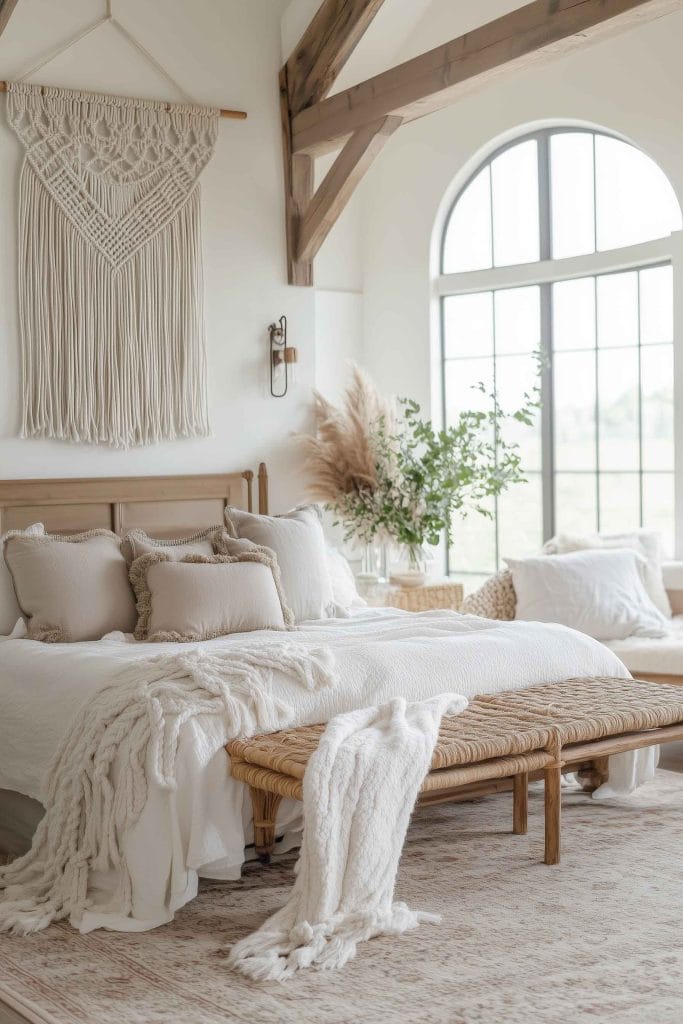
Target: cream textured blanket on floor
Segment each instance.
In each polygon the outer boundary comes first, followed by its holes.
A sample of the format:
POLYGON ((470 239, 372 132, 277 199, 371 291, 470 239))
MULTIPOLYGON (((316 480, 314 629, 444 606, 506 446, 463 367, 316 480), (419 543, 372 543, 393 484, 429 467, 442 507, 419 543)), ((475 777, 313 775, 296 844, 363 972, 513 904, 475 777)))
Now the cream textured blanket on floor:
POLYGON ((116 868, 118 882, 111 903, 118 913, 131 913, 132 889, 125 853, 125 839, 145 807, 149 781, 168 790, 176 787, 176 759, 180 729, 197 716, 221 716, 231 737, 278 730, 292 724, 292 706, 274 695, 272 673, 284 673, 303 688, 311 690, 332 684, 332 655, 327 647, 310 648, 289 640, 281 641, 269 638, 219 652, 194 649, 170 655, 160 655, 129 667, 83 706, 65 736, 51 767, 46 797, 46 813, 37 829, 30 852, 0 870, 0 930, 24 934, 46 928, 51 922, 69 916, 76 925, 89 905, 88 884, 91 872, 116 868), (116 770, 116 757, 123 748, 127 753, 116 770))
POLYGON ((229 964, 255 980, 283 980, 304 967, 339 968, 355 955, 357 943, 380 934, 399 933, 417 927, 421 921, 439 921, 437 916, 409 909, 405 903, 393 901, 395 878, 410 816, 433 753, 443 713, 462 713, 468 702, 465 697, 449 693, 411 704, 399 697, 382 706, 366 708, 337 716, 327 726, 318 748, 310 760, 303 780, 304 832, 296 880, 287 903, 254 933, 234 945, 229 964))

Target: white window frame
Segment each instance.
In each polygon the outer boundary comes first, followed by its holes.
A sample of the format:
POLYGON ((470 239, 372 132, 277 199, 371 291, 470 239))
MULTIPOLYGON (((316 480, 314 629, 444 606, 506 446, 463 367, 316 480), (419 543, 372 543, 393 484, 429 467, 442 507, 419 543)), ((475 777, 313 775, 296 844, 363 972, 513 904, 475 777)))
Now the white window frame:
MULTIPOLYGON (((550 258, 550 174, 547 142, 539 146, 539 184, 540 202, 539 219, 541 259, 536 262, 448 274, 440 272, 433 282, 433 299, 438 308, 440 401, 444 420, 446 416, 445 387, 445 339, 443 301, 446 297, 536 285, 541 286, 541 344, 545 359, 542 384, 543 393, 551 398, 541 410, 542 449, 543 531, 545 540, 554 533, 554 487, 552 397, 552 353, 548 350, 553 333, 550 319, 551 285, 558 282, 610 273, 645 269, 662 264, 671 264, 673 279, 674 430, 675 557, 683 557, 683 523, 678 511, 683 509, 683 445, 676 442, 683 437, 683 359, 678 358, 678 325, 683 324, 683 231, 676 231, 665 237, 621 248, 556 259, 550 258)), ((480 172, 505 150, 531 139, 540 140, 564 131, 583 131, 610 137, 610 132, 578 126, 558 126, 524 134, 496 149, 480 163, 459 189, 450 206, 441 231, 439 268, 442 272, 445 241, 452 211, 467 187, 480 172)))

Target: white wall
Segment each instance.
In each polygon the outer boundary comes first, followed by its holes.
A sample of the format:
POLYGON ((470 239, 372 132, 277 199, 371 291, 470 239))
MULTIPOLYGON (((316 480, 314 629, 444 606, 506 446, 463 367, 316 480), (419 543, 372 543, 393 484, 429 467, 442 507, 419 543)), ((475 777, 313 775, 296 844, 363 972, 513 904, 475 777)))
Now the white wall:
MULTIPOLYGON (((678 42, 683 36, 683 14, 671 16, 537 69, 514 75, 394 134, 332 232, 315 263, 316 289, 292 288, 286 284, 277 70, 318 4, 313 0, 180 0, 115 0, 115 13, 196 100, 244 108, 250 113, 246 122, 221 121, 216 154, 203 175, 203 216, 212 439, 168 443, 126 452, 63 443, 19 440, 19 348, 16 301, 16 196, 21 154, 19 143, 2 121, 0 130, 0 477, 64 476, 223 471, 269 462, 273 509, 301 500, 304 485, 292 432, 307 427, 310 389, 314 384, 334 398, 342 391, 348 359, 363 361, 387 393, 413 395, 431 410, 430 250, 434 224, 446 194, 492 141, 540 121, 576 120, 603 125, 632 139, 658 160, 683 199, 683 135, 677 126, 683 98, 683 73, 678 42), (279 401, 268 397, 266 324, 283 313, 289 317, 291 342, 300 350, 291 394, 279 401)), ((407 8, 404 0, 387 0, 384 29, 371 47, 370 33, 346 68, 338 88, 512 8, 512 0, 482 0, 478 4, 454 5, 448 0, 421 0, 407 8)), ((102 28, 32 77, 33 81, 160 98, 178 98, 171 86, 109 28, 102 28)), ((2 75, 15 78, 103 11, 102 0, 21 0, 0 42, 2 75)), ((678 282, 679 306, 683 309, 683 281, 678 282)))
MULTIPOLYGON (((402 127, 388 143, 363 183, 364 362, 387 392, 415 397, 427 412, 432 411, 433 373, 431 340, 434 336, 432 288, 434 226, 439 225, 448 205, 447 199, 492 145, 535 124, 575 121, 603 126, 632 140, 659 162, 683 202, 683 133, 680 129, 680 112, 683 107, 683 66, 680 55, 680 41, 683 37, 683 13, 678 13, 591 46, 565 58, 508 77, 446 109, 402 127)), ((677 437, 683 436, 683 358, 677 359, 677 437)), ((678 509, 683 511, 683 444, 677 445, 678 509)), ((683 308, 683 267, 680 263, 676 283, 678 308, 683 308)), ((683 325, 678 317, 676 332, 677 352, 683 352, 683 325)), ((434 18, 447 6, 437 2, 429 15, 434 18)), ((679 552, 683 550, 683 532, 679 521, 679 552)), ((435 37, 439 28, 432 21, 430 31, 435 37)), ((445 23, 441 39, 450 38, 445 23)))
MULTIPOLYGON (((210 402, 213 437, 127 451, 18 438, 20 374, 16 274, 16 196, 22 154, 18 141, 3 120, 0 126, 0 388, 0 477, 120 475, 229 471, 252 467, 265 458, 271 474, 271 505, 277 510, 301 499, 303 483, 297 472, 299 461, 290 433, 307 427, 310 390, 316 379, 316 291, 286 285, 281 148, 277 79, 281 58, 280 20, 285 0, 115 0, 114 13, 195 100, 248 110, 246 122, 221 120, 216 151, 202 178, 204 251, 210 402), (298 348, 300 360, 289 396, 278 401, 268 395, 267 324, 284 313, 288 316, 291 343, 298 348)), ((36 82, 163 99, 183 98, 107 25, 28 79, 36 82)), ((0 66, 3 76, 14 79, 103 12, 102 0, 21 0, 0 42, 0 66)), ((358 231, 350 228, 354 215, 352 209, 330 238, 320 273, 327 288, 359 289, 358 231)), ((322 299, 324 335, 329 335, 329 315, 322 299)))

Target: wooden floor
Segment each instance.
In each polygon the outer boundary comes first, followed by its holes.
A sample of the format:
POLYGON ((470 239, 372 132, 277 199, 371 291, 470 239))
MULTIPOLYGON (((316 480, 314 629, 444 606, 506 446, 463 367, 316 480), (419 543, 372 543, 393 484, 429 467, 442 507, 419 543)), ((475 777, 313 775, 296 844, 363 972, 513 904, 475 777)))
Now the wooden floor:
MULTIPOLYGON (((660 767, 664 769, 683 773, 683 742, 674 742, 666 745, 662 747, 660 762, 660 767)), ((0 1024, 30 1024, 27 1019, 10 1008, 0 1000, 0 1024)))

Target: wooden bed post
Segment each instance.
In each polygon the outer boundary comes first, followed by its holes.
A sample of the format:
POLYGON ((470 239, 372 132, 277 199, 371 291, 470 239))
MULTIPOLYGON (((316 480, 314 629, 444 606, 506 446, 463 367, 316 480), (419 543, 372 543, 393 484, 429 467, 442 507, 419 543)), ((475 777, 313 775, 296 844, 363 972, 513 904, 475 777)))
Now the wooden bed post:
MULTIPOLYGON (((247 470, 243 472, 242 476, 247 485, 247 511, 252 512, 253 510, 253 481, 254 475, 252 470, 247 470)), ((226 509, 228 504, 226 500, 226 509)))
POLYGON ((268 474, 265 462, 261 462, 258 471, 258 508, 259 514, 264 515, 268 514, 269 499, 268 490, 268 474))

